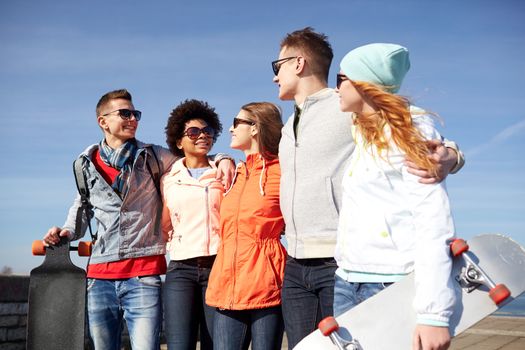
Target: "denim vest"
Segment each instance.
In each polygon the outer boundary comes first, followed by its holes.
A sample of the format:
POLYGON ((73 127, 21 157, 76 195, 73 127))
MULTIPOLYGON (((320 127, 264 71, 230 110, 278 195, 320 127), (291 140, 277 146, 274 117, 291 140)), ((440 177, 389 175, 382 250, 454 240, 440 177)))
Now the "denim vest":
MULTIPOLYGON (((129 178, 129 189, 124 198, 120 198, 98 172, 91 160, 93 152, 98 148, 98 144, 90 146, 78 157, 82 159, 82 167, 85 174, 90 195, 90 202, 93 207, 92 211, 98 232, 98 238, 93 247, 90 263, 95 264, 116 261, 124 259, 155 255, 165 254, 165 243, 162 236, 160 224, 162 209, 162 203, 157 192, 153 179, 146 166, 146 158, 148 154, 144 148, 151 146, 159 161, 160 174, 165 173, 175 161, 176 157, 168 150, 159 146, 146 144, 138 142, 138 149, 129 178)), ((87 220, 83 211, 81 232, 74 232, 77 210, 81 204, 78 193, 63 227, 72 233, 71 239, 75 240, 84 236, 87 226, 87 220)))

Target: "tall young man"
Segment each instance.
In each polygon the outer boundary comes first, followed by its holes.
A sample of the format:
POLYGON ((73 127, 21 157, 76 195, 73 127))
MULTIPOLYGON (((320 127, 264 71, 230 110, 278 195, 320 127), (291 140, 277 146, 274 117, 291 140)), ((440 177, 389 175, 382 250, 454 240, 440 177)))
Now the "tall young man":
MULTIPOLYGON (((91 214, 97 222, 98 234, 87 271, 88 282, 87 303, 89 333, 95 349, 120 349, 121 320, 126 320, 133 349, 159 349, 161 322, 161 284, 160 275, 166 272, 165 246, 160 227, 162 205, 148 157, 155 157, 160 175, 169 170, 177 158, 168 150, 159 146, 143 143, 134 139, 142 113, 134 108, 131 95, 127 90, 114 90, 101 97, 96 108, 97 122, 103 133, 103 139, 97 144, 91 145, 79 156, 89 192, 89 200, 92 207, 91 214)), ((82 226, 76 230, 75 223, 78 208, 82 205, 78 194, 63 227, 51 227, 44 237, 44 244, 57 244, 62 236, 72 240, 79 239, 84 235, 87 227, 86 214, 82 212, 82 226)))
MULTIPOLYGON (((295 112, 284 125, 279 150, 281 168, 281 209, 285 220, 288 251, 282 294, 282 306, 288 343, 290 350, 303 338, 315 329, 320 319, 333 314, 334 274, 337 266, 333 257, 335 245, 342 190, 341 186, 344 166, 354 149, 354 142, 351 132, 351 115, 340 111, 338 94, 328 87, 327 80, 333 53, 326 36, 308 27, 288 34, 282 40, 278 59, 271 64, 275 75, 273 81, 279 86, 279 99, 295 101, 295 112)), ((457 171, 463 164, 461 153, 442 147, 439 139, 434 156, 440 164, 440 172, 442 179, 452 170, 457 171)), ((427 177, 426 172, 420 169, 412 169, 418 175, 427 177)), ((421 181, 439 181, 432 178, 421 181)))

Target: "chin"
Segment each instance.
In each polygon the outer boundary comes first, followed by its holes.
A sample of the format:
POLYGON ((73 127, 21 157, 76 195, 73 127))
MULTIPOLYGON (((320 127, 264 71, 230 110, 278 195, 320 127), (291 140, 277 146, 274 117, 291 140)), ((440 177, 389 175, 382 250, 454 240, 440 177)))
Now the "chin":
POLYGON ((340 106, 340 110, 343 112, 353 112, 349 110, 348 106, 345 106, 342 102, 341 100, 340 106))
POLYGON ((292 96, 287 95, 285 92, 281 93, 280 91, 279 95, 279 99, 283 101, 293 100, 295 98, 292 96))

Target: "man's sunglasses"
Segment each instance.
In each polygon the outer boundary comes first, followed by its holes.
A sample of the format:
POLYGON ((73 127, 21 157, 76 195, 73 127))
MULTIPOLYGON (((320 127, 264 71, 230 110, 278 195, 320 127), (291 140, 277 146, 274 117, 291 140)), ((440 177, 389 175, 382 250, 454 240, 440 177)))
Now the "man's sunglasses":
POLYGON ((343 81, 350 80, 346 75, 342 74, 337 74, 336 85, 337 89, 339 89, 343 81))
POLYGON ((283 64, 289 60, 297 58, 299 56, 293 56, 289 57, 276 60, 271 62, 272 68, 275 76, 277 76, 282 65, 283 64))
POLYGON ((183 136, 187 136, 192 140, 197 140, 202 133, 206 137, 213 138, 215 134, 215 130, 210 126, 207 126, 203 128, 194 127, 190 127, 186 129, 183 135, 183 136))
POLYGON ((250 125, 252 126, 256 124, 255 122, 248 120, 238 118, 234 118, 233 121, 233 128, 235 129, 240 124, 245 124, 250 125))
POLYGON ((126 120, 130 120, 132 115, 134 116, 137 121, 140 121, 142 112, 138 110, 120 109, 119 109, 102 115, 105 116, 106 116, 116 112, 118 112, 118 114, 122 119, 126 120))

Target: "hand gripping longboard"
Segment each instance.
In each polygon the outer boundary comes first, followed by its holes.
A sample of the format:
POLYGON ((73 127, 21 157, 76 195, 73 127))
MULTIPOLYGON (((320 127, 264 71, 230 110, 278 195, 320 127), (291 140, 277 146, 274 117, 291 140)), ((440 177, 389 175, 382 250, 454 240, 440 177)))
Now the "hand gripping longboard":
POLYGON ((88 256, 91 252, 91 243, 81 241, 77 247, 72 247, 66 238, 62 238, 59 244, 45 248, 41 240, 33 242, 32 251, 33 255, 45 255, 44 262, 39 266, 33 269, 30 274, 28 306, 27 337, 27 349, 84 349, 85 327, 86 272, 72 263, 70 256, 70 250, 78 250, 79 255, 88 256))

